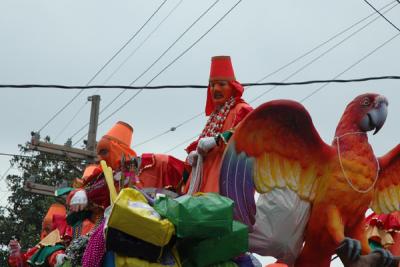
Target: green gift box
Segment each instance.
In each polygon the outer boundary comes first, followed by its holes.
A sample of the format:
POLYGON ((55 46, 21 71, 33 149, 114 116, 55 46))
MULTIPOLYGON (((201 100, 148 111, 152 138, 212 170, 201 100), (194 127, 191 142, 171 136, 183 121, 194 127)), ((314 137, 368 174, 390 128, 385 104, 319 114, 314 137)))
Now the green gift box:
POLYGON ((204 193, 193 196, 186 195, 173 199, 166 197, 162 197, 155 201, 154 209, 162 216, 167 218, 175 225, 176 235, 180 238, 200 238, 202 239, 226 234, 232 232, 233 210, 234 202, 230 199, 215 193, 204 193))
POLYGON ((234 221, 233 222, 232 232, 224 235, 202 240, 188 239, 179 240, 177 247, 184 267, 202 267, 227 261, 248 251, 248 227, 240 222, 234 221))

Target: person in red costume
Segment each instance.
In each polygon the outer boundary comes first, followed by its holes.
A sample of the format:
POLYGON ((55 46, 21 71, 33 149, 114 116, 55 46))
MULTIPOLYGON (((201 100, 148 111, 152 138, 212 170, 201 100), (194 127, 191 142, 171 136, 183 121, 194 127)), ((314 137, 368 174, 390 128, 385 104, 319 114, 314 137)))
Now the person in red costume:
POLYGON ((9 250, 8 265, 12 267, 21 267, 30 266, 38 261, 38 258, 31 263, 33 256, 46 246, 48 251, 48 252, 42 254, 40 261, 43 261, 45 265, 51 267, 60 265, 65 255, 65 250, 63 245, 68 244, 71 239, 71 233, 70 228, 67 227, 66 218, 66 210, 64 205, 58 203, 54 203, 49 208, 46 215, 43 220, 42 225, 42 229, 40 237, 41 241, 35 246, 29 249, 25 252, 21 251, 21 247, 18 240, 14 239, 9 242, 9 250))
MULTIPOLYGON (((139 157, 130 147, 132 141, 133 129, 129 124, 119 121, 99 140, 97 147, 97 153, 100 160, 104 160, 114 171, 114 181, 117 192, 122 188, 133 185, 139 188, 152 187, 160 188, 167 187, 171 187, 176 188, 181 178, 184 167, 184 163, 172 156, 160 154, 143 154, 139 157), (131 170, 128 166, 133 160, 137 166, 131 170)), ((92 174, 76 182, 79 188, 71 193, 69 197, 69 202, 71 211, 79 211, 83 210, 89 205, 97 207, 103 210, 110 205, 109 192, 100 166, 96 165, 91 170, 92 174)))
POLYGON ((370 246, 373 248, 379 247, 387 249, 395 256, 400 256, 400 211, 395 211, 388 214, 377 214, 373 213, 366 218, 367 234, 370 246))
POLYGON ((233 131, 237 124, 245 118, 247 114, 254 109, 241 98, 244 90, 243 86, 236 80, 230 56, 216 56, 211 58, 211 65, 205 112, 206 116, 210 116, 199 138, 188 146, 186 150, 188 154, 187 162, 193 167, 191 174, 185 188, 185 192, 192 193, 199 191, 202 192, 219 192, 219 179, 220 165, 226 142, 227 142, 230 135, 224 135, 223 133, 229 131, 233 131))
MULTIPOLYGON (((101 138, 97 145, 97 154, 100 160, 104 160, 108 166, 112 168, 114 172, 114 182, 116 185, 117 190, 125 185, 120 185, 121 182, 121 177, 127 178, 122 181, 124 183, 128 183, 132 177, 126 173, 121 173, 121 164, 124 160, 136 157, 136 152, 130 148, 133 134, 133 128, 125 122, 119 121, 101 138)), ((90 204, 103 210, 110 205, 109 192, 103 175, 101 167, 99 165, 91 167, 91 174, 76 182, 80 187, 69 194, 68 200, 71 211, 75 212, 83 210, 90 204)))

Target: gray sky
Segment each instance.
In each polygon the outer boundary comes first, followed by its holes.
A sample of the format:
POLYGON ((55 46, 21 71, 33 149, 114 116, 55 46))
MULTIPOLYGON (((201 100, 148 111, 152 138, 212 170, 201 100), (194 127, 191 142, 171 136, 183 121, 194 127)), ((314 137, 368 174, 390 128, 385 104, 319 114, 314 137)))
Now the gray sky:
MULTIPOLYGON (((52 1, 48 0, 28 1, 2 0, 0 4, 0 32, 1 36, 0 63, 0 84, 42 83, 46 84, 85 85, 106 61, 133 35, 162 2, 160 1, 111 1, 99 0, 77 1, 52 1)), ((341 0, 331 1, 297 1, 291 0, 269 1, 254 0, 241 2, 231 13, 196 45, 153 81, 150 85, 173 84, 206 84, 208 79, 210 58, 215 55, 231 55, 237 79, 242 82, 255 82, 372 13, 372 9, 362 0, 352 1, 341 0)), ((135 53, 106 84, 128 84, 133 81, 162 54, 191 23, 215 1, 183 0, 174 12, 143 45, 138 47, 172 9, 178 4, 180 0, 169 0, 132 42, 97 78, 92 84, 103 84, 121 63, 137 48, 135 53)), ((329 144, 332 140, 335 128, 346 104, 359 94, 367 92, 381 93, 389 99, 389 114, 386 124, 379 134, 370 137, 370 141, 377 155, 382 155, 398 143, 400 100, 399 81, 386 81, 345 84, 331 84, 323 88, 303 103, 309 111, 322 138, 329 144)), ((203 111, 205 102, 205 91, 196 89, 170 89, 159 91, 144 91, 98 128, 98 136, 102 135, 118 120, 126 121, 135 128, 133 146, 178 124, 203 111)), ((29 140, 31 130, 38 130, 49 120, 51 116, 76 94, 78 90, 38 89, 0 89, 0 105, 2 130, 0 152, 17 153, 17 145, 29 140)), ((380 18, 292 77, 287 81, 297 81, 333 78, 399 32, 380 18)), ((221 0, 152 68, 134 84, 143 86, 210 28, 236 1, 221 0)), ((339 77, 344 79, 386 75, 399 75, 400 51, 400 37, 397 37, 370 56, 339 77)), ((86 98, 96 90, 88 90, 83 93, 59 116, 40 132, 42 136, 50 135, 56 143, 63 143, 88 121, 90 104, 86 104, 83 110, 65 131, 59 134, 74 114, 85 104, 86 98)), ((205 117, 201 116, 176 130, 135 149, 138 153, 149 152, 164 152, 200 132, 205 123, 205 117)), ((319 85, 278 87, 251 103, 255 107, 264 102, 274 99, 285 98, 299 101, 321 86, 319 85)), ((281 81, 373 19, 373 17, 292 65, 264 81, 281 81)), ((136 91, 127 91, 100 116, 100 120, 122 105, 136 91)), ((96 92, 102 97, 101 106, 107 105, 121 90, 113 89, 96 92)), ((253 87, 245 91, 244 97, 248 102, 272 87, 253 87)), ((385 14, 393 23, 400 27, 400 5, 385 14)), ((0 175, 7 171, 9 158, 1 156, 0 161, 0 175)), ((185 157, 183 145, 169 153, 181 159, 185 157)), ((0 181, 1 203, 5 204, 6 189, 4 181, 0 181)), ((375 1, 370 2, 379 9, 393 1, 375 1)), ((85 133, 86 129, 75 137, 74 142, 85 133)))

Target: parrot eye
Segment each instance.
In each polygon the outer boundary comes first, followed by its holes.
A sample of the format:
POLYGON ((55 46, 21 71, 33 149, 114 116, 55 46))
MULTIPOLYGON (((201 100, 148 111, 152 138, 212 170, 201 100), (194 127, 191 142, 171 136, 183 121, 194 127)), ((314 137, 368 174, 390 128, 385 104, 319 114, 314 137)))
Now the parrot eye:
POLYGON ((364 106, 369 106, 371 102, 369 98, 365 98, 361 101, 361 105, 364 106))

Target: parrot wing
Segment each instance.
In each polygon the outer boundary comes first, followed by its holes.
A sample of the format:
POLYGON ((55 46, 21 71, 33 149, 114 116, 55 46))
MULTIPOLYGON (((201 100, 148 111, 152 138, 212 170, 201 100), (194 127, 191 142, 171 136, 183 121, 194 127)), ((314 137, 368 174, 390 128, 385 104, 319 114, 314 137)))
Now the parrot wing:
POLYGON ((394 211, 400 210, 399 204, 400 202, 400 144, 399 144, 384 156, 378 159, 380 167, 379 177, 375 187, 373 199, 371 207, 375 213, 379 214, 382 213, 388 214, 394 211))
POLYGON ((301 199, 311 202, 315 195, 318 179, 323 173, 324 165, 335 152, 333 148, 325 143, 320 137, 313 124, 310 115, 300 103, 289 100, 277 100, 263 104, 253 111, 239 124, 229 142, 222 161, 220 177, 220 193, 235 201, 235 218, 250 226, 254 225, 255 219, 256 207, 254 199, 254 189, 261 194, 269 192, 276 188, 288 188, 295 192, 301 199))

